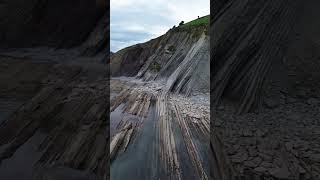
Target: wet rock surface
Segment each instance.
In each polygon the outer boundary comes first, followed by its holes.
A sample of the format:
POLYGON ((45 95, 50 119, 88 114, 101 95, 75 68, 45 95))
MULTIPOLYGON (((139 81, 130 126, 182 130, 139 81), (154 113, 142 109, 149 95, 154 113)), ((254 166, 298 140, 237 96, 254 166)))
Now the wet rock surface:
POLYGON ((1 74, 0 84, 1 88, 0 97, 9 99, 13 97, 21 102, 21 106, 16 106, 15 108, 0 125, 0 175, 1 179, 35 179, 34 175, 39 179, 66 179, 75 178, 86 179, 89 177, 101 179, 106 179, 109 173, 107 167, 109 155, 109 132, 105 132, 109 125, 108 120, 108 100, 109 82, 106 76, 107 68, 100 65, 85 66, 68 64, 62 64, 51 61, 46 62, 34 60, 9 57, 2 56, 0 62, 1 74), (37 137, 40 132, 41 138, 37 137))
POLYGON ((112 151, 118 150, 111 155, 117 154, 111 163, 111 179, 120 180, 136 177, 138 179, 169 179, 173 180, 186 179, 212 179, 210 172, 210 161, 211 157, 209 143, 210 113, 209 102, 209 87, 210 67, 208 26, 204 25, 187 29, 173 28, 163 35, 150 41, 125 48, 112 54, 110 61, 112 79, 111 84, 111 92, 112 96, 110 109, 111 113, 111 130, 113 146, 112 151), (129 129, 125 125, 131 124, 129 129), (135 164, 140 161, 140 166, 135 164), (133 128, 133 135, 130 133, 133 128))
POLYGON ((210 158, 211 156, 208 145, 209 139, 209 103, 208 96, 204 95, 194 99, 178 95, 168 93, 164 90, 165 84, 157 81, 153 81, 145 82, 140 79, 120 77, 112 79, 111 82, 116 88, 112 88, 119 93, 111 101, 111 124, 118 124, 111 126, 111 131, 114 132, 111 138, 113 143, 112 150, 118 149, 116 153, 116 157, 111 161, 111 179, 123 179, 134 175, 140 179, 160 179, 212 179, 209 168, 210 158), (154 167, 147 170, 149 171, 140 171, 139 168, 154 167), (119 109, 121 113, 117 119, 112 113, 118 113, 119 109), (130 164, 136 164, 136 162, 145 162, 137 166, 130 166, 130 164), (122 172, 127 172, 125 176, 122 172))

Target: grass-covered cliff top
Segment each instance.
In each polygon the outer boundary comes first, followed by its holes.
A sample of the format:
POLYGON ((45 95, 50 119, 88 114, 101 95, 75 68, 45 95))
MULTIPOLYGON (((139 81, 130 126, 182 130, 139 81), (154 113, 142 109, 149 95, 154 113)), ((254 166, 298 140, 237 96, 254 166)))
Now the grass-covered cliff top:
POLYGON ((188 28, 200 26, 205 25, 209 25, 210 16, 209 15, 205 16, 204 16, 189 22, 178 27, 181 28, 188 28))
POLYGON ((182 25, 177 26, 177 27, 175 26, 171 29, 169 30, 176 31, 187 31, 189 32, 196 28, 201 27, 208 27, 210 22, 210 15, 206 15, 208 16, 204 16, 191 21, 186 23, 182 25))

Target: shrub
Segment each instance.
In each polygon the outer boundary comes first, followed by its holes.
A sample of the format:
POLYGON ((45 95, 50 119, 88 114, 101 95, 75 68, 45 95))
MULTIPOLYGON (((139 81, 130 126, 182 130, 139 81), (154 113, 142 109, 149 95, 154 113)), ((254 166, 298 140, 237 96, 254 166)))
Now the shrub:
POLYGON ((155 72, 159 72, 161 69, 161 65, 159 63, 155 62, 153 64, 152 62, 151 69, 151 70, 155 72))
POLYGON ((179 26, 182 26, 184 23, 184 21, 181 21, 179 24, 179 26))
POLYGON ((174 45, 170 45, 168 48, 168 49, 170 52, 174 52, 176 49, 174 45))

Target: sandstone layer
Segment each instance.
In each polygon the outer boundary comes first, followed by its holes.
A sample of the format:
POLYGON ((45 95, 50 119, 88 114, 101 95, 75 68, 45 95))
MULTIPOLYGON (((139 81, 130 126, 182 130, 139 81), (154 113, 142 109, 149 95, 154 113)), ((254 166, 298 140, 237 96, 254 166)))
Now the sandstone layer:
POLYGON ((211 18, 211 51, 212 55, 211 84, 211 102, 214 107, 212 111, 211 132, 211 145, 215 159, 212 164, 215 179, 229 180, 238 179, 292 179, 315 180, 320 178, 319 164, 317 156, 319 155, 319 106, 320 97, 319 84, 319 35, 320 23, 314 18, 320 15, 316 7, 320 6, 319 1, 288 1, 284 0, 278 1, 254 1, 223 0, 212 3, 214 12, 211 18))

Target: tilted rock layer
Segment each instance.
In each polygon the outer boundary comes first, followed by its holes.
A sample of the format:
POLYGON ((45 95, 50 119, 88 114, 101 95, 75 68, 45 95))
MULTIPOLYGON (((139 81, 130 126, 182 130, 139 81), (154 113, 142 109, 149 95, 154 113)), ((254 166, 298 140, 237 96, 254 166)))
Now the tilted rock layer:
POLYGON ((320 178, 319 150, 320 144, 318 136, 320 131, 319 121, 320 81, 319 57, 320 23, 314 18, 320 15, 317 9, 320 5, 318 0, 303 1, 273 0, 268 1, 252 0, 221 0, 212 2, 214 12, 211 18, 211 50, 212 54, 211 83, 211 103, 216 107, 212 110, 211 133, 211 145, 215 159, 212 164, 214 178, 220 180, 253 179, 284 179, 315 180, 320 178))
POLYGON ((98 0, 94 1, 88 0, 76 1, 66 0, 33 0, 29 1, 17 0, 5 0, 0 2, 0 47, 9 48, 17 48, 26 47, 45 46, 59 48, 67 48, 79 46, 85 42, 85 46, 84 49, 85 53, 93 54, 102 49, 108 52, 109 50, 109 44, 108 35, 109 27, 108 16, 109 2, 105 0, 98 0))
POLYGON ((166 89, 168 91, 186 94, 188 95, 199 92, 208 94, 210 85, 208 80, 210 72, 209 39, 208 34, 207 36, 208 27, 204 26, 201 26, 185 30, 179 28, 179 27, 169 30, 165 35, 142 44, 138 44, 119 51, 111 56, 110 64, 111 74, 113 76, 133 76, 148 81, 161 81, 167 84, 166 89))

